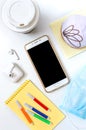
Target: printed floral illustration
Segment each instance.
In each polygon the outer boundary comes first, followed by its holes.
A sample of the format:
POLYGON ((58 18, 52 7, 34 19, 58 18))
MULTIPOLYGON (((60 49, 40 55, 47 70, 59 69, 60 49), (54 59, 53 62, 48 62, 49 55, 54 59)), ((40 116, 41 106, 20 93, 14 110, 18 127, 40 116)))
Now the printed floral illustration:
POLYGON ((80 31, 78 29, 74 29, 74 25, 70 25, 70 26, 66 28, 63 32, 63 36, 66 38, 71 45, 72 46, 77 48, 81 47, 81 43, 83 39, 84 38, 80 35, 80 31))

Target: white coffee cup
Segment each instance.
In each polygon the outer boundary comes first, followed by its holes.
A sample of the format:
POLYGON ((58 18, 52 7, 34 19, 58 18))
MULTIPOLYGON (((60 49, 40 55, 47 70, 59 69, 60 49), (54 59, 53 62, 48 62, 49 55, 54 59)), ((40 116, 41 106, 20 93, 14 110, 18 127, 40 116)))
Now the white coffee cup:
POLYGON ((3 21, 10 29, 14 31, 23 33, 27 33, 34 29, 36 26, 38 22, 39 18, 39 8, 36 1, 34 0, 7 0, 4 5, 2 9, 2 17, 3 21))

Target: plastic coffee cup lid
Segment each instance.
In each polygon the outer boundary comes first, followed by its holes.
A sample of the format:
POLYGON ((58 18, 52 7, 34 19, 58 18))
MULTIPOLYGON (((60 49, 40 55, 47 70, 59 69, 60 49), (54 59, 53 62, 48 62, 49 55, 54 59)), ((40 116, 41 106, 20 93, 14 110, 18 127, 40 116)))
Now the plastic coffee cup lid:
POLYGON ((36 24, 38 20, 38 17, 40 16, 36 16, 40 14, 39 13, 38 7, 34 1, 30 0, 7 0, 4 5, 2 11, 2 17, 5 24, 11 29, 18 32, 28 32, 32 29, 33 29, 36 24))
POLYGON ((20 0, 14 0, 10 6, 8 12, 8 14, 9 22, 15 26, 18 27, 26 26, 30 24, 35 16, 35 8, 31 1, 28 1, 28 3, 24 1, 20 0))

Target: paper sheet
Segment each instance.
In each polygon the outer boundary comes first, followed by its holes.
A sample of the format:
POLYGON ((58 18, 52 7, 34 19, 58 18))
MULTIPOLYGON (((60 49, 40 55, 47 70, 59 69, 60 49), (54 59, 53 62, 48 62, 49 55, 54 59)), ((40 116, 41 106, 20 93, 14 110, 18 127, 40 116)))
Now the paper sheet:
POLYGON ((79 49, 78 47, 78 49, 70 47, 63 39, 61 35, 61 26, 64 21, 71 15, 73 15, 77 14, 86 16, 86 10, 79 10, 81 11, 77 11, 69 14, 51 23, 50 26, 55 37, 57 41, 57 44, 59 44, 59 46, 61 50, 61 51, 66 58, 70 58, 86 50, 86 47, 79 49))

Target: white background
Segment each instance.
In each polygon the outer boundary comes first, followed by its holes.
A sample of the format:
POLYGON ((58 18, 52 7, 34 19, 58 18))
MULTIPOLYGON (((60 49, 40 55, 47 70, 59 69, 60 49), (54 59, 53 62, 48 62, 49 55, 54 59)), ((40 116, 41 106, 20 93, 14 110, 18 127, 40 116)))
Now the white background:
MULTIPOLYGON (((59 55, 59 56, 63 63, 65 67, 70 78, 71 79, 77 71, 78 70, 84 65, 86 64, 86 52, 84 52, 70 59, 65 59, 61 52, 57 42, 54 37, 49 26, 50 23, 58 19, 71 11, 77 10, 80 8, 85 8, 86 4, 86 0, 37 0, 38 4, 40 8, 40 18, 37 27, 31 32, 27 34, 22 34, 14 32, 10 30, 6 27, 2 21, 1 16, 1 8, 5 0, 0 1, 0 130, 27 130, 29 129, 13 112, 9 110, 9 108, 5 105, 5 101, 20 85, 22 83, 27 79, 28 79, 32 80, 41 91, 57 106, 61 104, 62 100, 61 100, 65 92, 66 87, 64 87, 49 94, 45 92, 41 83, 39 79, 37 74, 28 58, 24 49, 24 45, 29 42, 43 35, 47 34, 50 38, 51 39, 53 44, 56 49, 56 51, 59 55), (13 62, 14 63, 16 63, 21 66, 25 73, 24 77, 17 83, 12 83, 7 76, 5 72, 8 65, 13 62), (15 49, 20 57, 20 60, 18 61, 15 56, 12 56, 8 54, 8 53, 10 49, 15 49)), ((76 130, 76 129, 72 124, 68 116, 54 129, 57 130, 76 130)), ((83 121, 77 118, 76 120, 77 120, 75 125, 79 127, 80 127, 80 130, 84 130, 82 128, 85 126, 86 122, 86 121, 83 121)))

